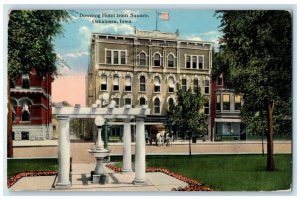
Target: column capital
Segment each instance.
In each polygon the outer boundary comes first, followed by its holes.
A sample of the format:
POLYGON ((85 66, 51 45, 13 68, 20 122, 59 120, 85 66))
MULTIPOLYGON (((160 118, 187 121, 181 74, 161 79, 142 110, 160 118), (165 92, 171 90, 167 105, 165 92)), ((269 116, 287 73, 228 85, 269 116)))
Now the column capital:
POLYGON ((146 116, 137 116, 135 119, 136 122, 143 122, 144 121, 146 116))
POLYGON ((125 118, 122 120, 126 123, 128 123, 133 119, 131 118, 125 118))
POLYGON ((68 120, 71 118, 67 115, 57 115, 55 116, 59 119, 57 120, 68 120))

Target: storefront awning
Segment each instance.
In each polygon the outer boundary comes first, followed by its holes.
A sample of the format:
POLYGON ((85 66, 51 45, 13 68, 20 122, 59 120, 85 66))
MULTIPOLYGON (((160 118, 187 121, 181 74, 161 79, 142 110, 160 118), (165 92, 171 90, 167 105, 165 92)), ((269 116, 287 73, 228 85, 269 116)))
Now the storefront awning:
POLYGON ((241 119, 227 118, 215 118, 215 122, 241 122, 241 119))

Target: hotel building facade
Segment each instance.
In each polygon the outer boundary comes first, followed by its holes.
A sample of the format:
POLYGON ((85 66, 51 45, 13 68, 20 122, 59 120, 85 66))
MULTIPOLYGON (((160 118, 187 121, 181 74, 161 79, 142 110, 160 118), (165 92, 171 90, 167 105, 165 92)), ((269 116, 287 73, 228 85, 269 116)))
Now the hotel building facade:
MULTIPOLYGON (((149 32, 135 29, 133 35, 117 35, 97 33, 93 33, 91 37, 89 68, 86 79, 86 102, 87 106, 91 106, 95 103, 101 107, 107 106, 107 102, 114 100, 117 107, 122 107, 129 104, 133 107, 138 107, 142 105, 147 105, 151 109, 151 113, 145 120, 146 132, 149 132, 150 126, 162 126, 164 121, 166 112, 171 102, 176 103, 176 95, 177 85, 186 90, 190 88, 194 91, 200 90, 202 95, 206 96, 210 100, 211 88, 211 75, 213 43, 209 42, 186 40, 179 39, 179 33, 164 33, 157 31, 149 32)), ((113 125, 110 132, 112 136, 121 136, 122 132, 121 122, 109 122, 113 125)), ((208 134, 211 134, 210 101, 205 106, 203 110, 208 117, 208 134)))

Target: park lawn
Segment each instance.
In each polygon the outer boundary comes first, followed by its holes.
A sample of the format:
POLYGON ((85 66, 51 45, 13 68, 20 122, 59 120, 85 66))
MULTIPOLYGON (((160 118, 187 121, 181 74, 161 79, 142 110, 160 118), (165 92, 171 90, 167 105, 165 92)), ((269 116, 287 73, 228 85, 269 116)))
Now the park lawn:
POLYGON ((147 156, 147 167, 159 167, 166 168, 174 172, 176 172, 195 180, 205 185, 210 187, 216 191, 262 191, 283 190, 290 189, 292 181, 292 166, 291 164, 292 158, 291 154, 280 154, 274 155, 275 161, 275 171, 271 172, 266 171, 266 156, 258 155, 195 155, 190 158, 186 155, 182 156, 147 156))
POLYGON ((57 170, 57 158, 32 158, 28 159, 8 159, 7 162, 7 178, 8 178, 21 172, 41 171, 46 171, 57 170))

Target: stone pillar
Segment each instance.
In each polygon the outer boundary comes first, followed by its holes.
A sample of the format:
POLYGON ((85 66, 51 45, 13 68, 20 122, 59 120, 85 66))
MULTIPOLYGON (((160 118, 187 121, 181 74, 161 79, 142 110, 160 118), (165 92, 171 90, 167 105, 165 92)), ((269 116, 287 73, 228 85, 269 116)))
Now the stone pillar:
POLYGON ((125 172, 131 172, 132 170, 132 163, 131 156, 132 158, 131 151, 131 130, 130 119, 126 119, 124 120, 123 137, 123 167, 122 171, 125 172))
POLYGON ((55 187, 58 188, 70 188, 71 184, 69 179, 70 171, 70 148, 69 127, 69 117, 67 116, 57 116, 57 117, 59 121, 60 128, 58 144, 58 180, 55 187))
POLYGON ((135 178, 133 181, 134 184, 143 184, 146 182, 145 173, 145 131, 144 118, 138 117, 140 118, 136 118, 136 138, 135 157, 135 178))

